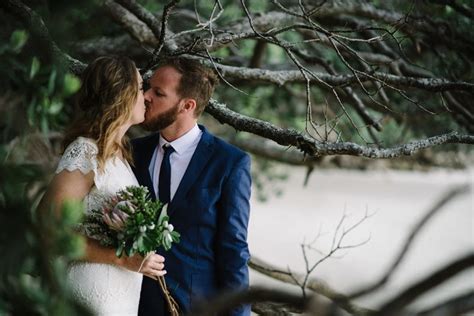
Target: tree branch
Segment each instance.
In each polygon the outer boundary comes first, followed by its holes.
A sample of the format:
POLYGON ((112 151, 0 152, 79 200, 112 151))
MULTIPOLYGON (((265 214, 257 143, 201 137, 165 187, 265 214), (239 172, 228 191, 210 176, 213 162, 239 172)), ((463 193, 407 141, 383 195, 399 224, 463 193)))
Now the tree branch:
POLYGON ((414 227, 405 242, 395 260, 379 280, 373 284, 355 291, 348 296, 351 298, 356 298, 373 292, 388 282, 390 278, 399 266, 407 253, 416 237, 429 220, 443 208, 446 204, 459 195, 466 193, 469 189, 469 185, 462 185, 464 186, 457 187, 449 191, 438 201, 433 206, 426 214, 414 227))
POLYGON ((200 305, 195 306, 195 310, 191 311, 190 315, 211 315, 224 313, 229 310, 236 307, 241 304, 249 304, 260 302, 277 302, 287 304, 299 310, 305 310, 307 307, 310 299, 305 299, 300 295, 296 295, 292 293, 280 290, 257 287, 253 287, 246 291, 229 293, 220 295, 214 299, 204 302, 200 305))
MULTIPOLYGON (((179 1, 180 0, 173 0, 164 7, 163 12, 161 24, 149 11, 139 4, 134 0, 115 0, 118 2, 137 17, 141 21, 146 24, 153 34, 157 42, 154 46, 156 47, 154 52, 152 56, 159 55, 163 47, 169 52, 174 52, 177 48, 176 43, 169 38, 175 34, 169 30, 167 30, 167 25, 170 12, 179 1)), ((154 56, 153 58, 151 64, 155 61, 154 56)))
MULTIPOLYGON (((306 283, 306 288, 335 302, 339 307, 352 314, 357 315, 366 315, 372 312, 372 310, 359 306, 353 303, 344 295, 334 290, 322 280, 314 278, 309 278, 306 283)), ((305 275, 292 272, 290 273, 281 268, 278 268, 254 256, 252 256, 249 262, 249 267, 254 270, 272 278, 289 284, 297 285, 302 284, 305 278, 305 275)))
MULTIPOLYGON (((273 70, 250 68, 231 66, 215 63, 215 65, 222 75, 235 79, 273 83, 281 86, 288 83, 306 83, 306 80, 299 70, 273 70)), ((400 76, 379 72, 375 72, 370 75, 384 83, 399 87, 409 87, 418 88, 424 90, 436 92, 452 90, 459 90, 474 93, 474 84, 469 82, 462 82, 464 81, 455 82, 442 78, 420 78, 400 76)), ((331 75, 327 73, 313 72, 315 77, 319 78, 320 80, 328 85, 335 87, 350 85, 358 82, 356 76, 348 74, 342 75, 331 75)), ((359 78, 361 82, 373 81, 369 77, 361 75, 359 78)), ((317 80, 313 80, 313 84, 320 84, 317 80)), ((205 61, 204 62, 209 65, 209 62, 205 61)))
POLYGON ((49 53, 60 62, 60 64, 66 67, 75 74, 81 74, 85 66, 83 63, 76 59, 75 59, 61 51, 61 50, 53 40, 50 35, 49 32, 42 19, 38 14, 25 5, 21 1, 9 0, 0 1, 0 8, 4 9, 8 12, 19 18, 36 37, 48 48, 49 53))
POLYGON ((283 146, 294 146, 309 156, 348 155, 358 156, 370 158, 392 158, 402 156, 410 156, 422 149, 448 143, 457 143, 474 144, 474 136, 470 135, 460 135, 456 132, 435 136, 422 140, 415 141, 402 145, 390 148, 377 148, 365 147, 354 143, 346 142, 334 143, 320 142, 293 129, 286 129, 275 126, 271 123, 239 114, 227 108, 226 105, 219 103, 212 99, 206 108, 206 112, 210 114, 220 122, 228 124, 239 130, 255 134, 274 141, 283 146))
POLYGON ((133 14, 128 10, 113 0, 105 0, 104 5, 107 11, 112 18, 114 20, 120 25, 135 39, 140 43, 146 45, 153 46, 158 43, 158 39, 150 29, 148 25, 140 20, 137 16, 133 14))
POLYGON ((320 163, 323 157, 307 157, 300 151, 294 148, 285 148, 274 143, 261 138, 255 139, 251 138, 247 139, 234 138, 229 140, 229 142, 251 153, 270 160, 296 166, 313 166, 320 163))
POLYGON ((417 31, 421 31, 426 34, 429 39, 436 42, 441 43, 449 47, 454 47, 458 49, 467 49, 471 54, 474 50, 474 44, 472 40, 459 33, 457 33, 452 30, 448 30, 425 17, 417 17, 403 14, 396 12, 379 9, 367 3, 341 6, 325 7, 325 9, 320 11, 321 15, 326 13, 331 15, 344 14, 354 15, 381 21, 390 25, 398 25, 400 30, 412 34, 417 31))
MULTIPOLYGON (((180 0, 173 0, 164 7, 162 16, 161 27, 161 31, 158 38, 158 44, 153 52, 152 57, 144 71, 145 72, 149 70, 156 62, 158 57, 160 54, 162 49, 165 45, 166 34, 168 33, 172 34, 171 31, 167 31, 168 20, 171 12, 176 5, 180 0)), ((166 47, 170 54, 172 51, 177 49, 176 47, 170 48, 172 47, 166 47)), ((169 42, 168 44, 167 46, 169 46, 169 42)), ((173 41, 168 41, 171 42, 173 41)), ((172 45, 175 46, 177 45, 172 45)))
POLYGON ((293 316, 297 313, 299 313, 302 311, 291 307, 286 304, 270 302, 257 302, 252 304, 252 311, 258 315, 263 316, 293 316))
POLYGON ((413 285, 382 306, 380 310, 380 314, 390 316, 395 315, 399 315, 401 310, 410 303, 413 302, 416 298, 461 272, 469 268, 474 266, 474 253, 471 253, 459 259, 458 259, 413 285))
POLYGON ((417 313, 418 316, 441 315, 460 315, 474 310, 474 292, 472 290, 457 297, 455 297, 450 299, 437 305, 424 310, 417 313))

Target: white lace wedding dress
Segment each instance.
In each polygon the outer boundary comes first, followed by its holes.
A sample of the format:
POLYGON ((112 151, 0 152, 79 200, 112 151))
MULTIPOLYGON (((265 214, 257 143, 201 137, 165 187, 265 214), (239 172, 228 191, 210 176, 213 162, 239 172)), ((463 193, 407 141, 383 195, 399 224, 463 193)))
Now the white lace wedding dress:
MULTIPOLYGON (((96 315, 137 315, 142 278, 142 274, 136 273, 114 265, 83 262, 76 262, 68 270, 68 282, 75 298, 93 311, 96 315)), ((117 191, 131 185, 139 185, 129 165, 118 158, 106 160, 104 171, 98 171, 97 155, 98 149, 94 140, 83 137, 79 137, 68 146, 59 163, 56 173, 66 170, 70 171, 79 170, 84 174, 94 171, 94 185, 84 200, 86 212, 100 208, 105 199, 115 195, 117 191)))

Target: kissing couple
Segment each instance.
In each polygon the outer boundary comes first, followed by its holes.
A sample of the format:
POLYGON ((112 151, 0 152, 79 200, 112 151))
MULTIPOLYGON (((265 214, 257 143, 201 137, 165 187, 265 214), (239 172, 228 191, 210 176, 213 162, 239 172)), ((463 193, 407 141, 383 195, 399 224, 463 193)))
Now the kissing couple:
MULTIPOLYGON (((164 275, 170 294, 179 305, 180 313, 188 313, 193 305, 226 291, 244 290, 248 288, 249 280, 247 263, 250 258, 247 241, 251 184, 249 155, 213 135, 197 122, 209 101, 217 83, 217 78, 213 71, 195 60, 181 57, 163 60, 154 71, 145 92, 142 79, 133 61, 126 57, 116 56, 104 56, 96 59, 87 66, 82 76, 82 85, 77 95, 77 113, 74 121, 65 132, 64 151, 54 175, 39 206, 40 212, 53 207, 59 216, 62 203, 67 200, 83 201, 85 214, 102 207, 106 201, 128 186, 146 186, 152 198, 167 204, 170 221, 181 235, 181 241, 166 252, 161 248, 145 258, 137 254, 118 258, 113 249, 102 246, 94 235, 87 235, 85 256, 68 267, 67 281, 75 299, 90 309, 95 315, 130 315, 151 316, 169 314, 164 295, 156 279, 164 275), (136 123, 152 133, 147 136, 129 141, 126 135, 127 130, 136 123)), ((228 313, 232 315, 250 315, 250 306, 242 305, 228 313)))

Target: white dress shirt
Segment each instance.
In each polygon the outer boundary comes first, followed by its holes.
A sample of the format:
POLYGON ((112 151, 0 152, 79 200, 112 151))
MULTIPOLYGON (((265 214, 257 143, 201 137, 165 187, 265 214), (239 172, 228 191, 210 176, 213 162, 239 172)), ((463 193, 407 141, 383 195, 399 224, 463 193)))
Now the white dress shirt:
POLYGON ((159 196, 158 187, 161 163, 162 163, 164 152, 163 145, 169 144, 175 149, 170 155, 171 174, 170 185, 170 200, 172 200, 175 194, 193 155, 202 136, 202 132, 196 124, 191 130, 179 138, 171 142, 166 141, 160 134, 159 143, 155 149, 150 163, 149 170, 153 183, 154 190, 157 198, 159 196))

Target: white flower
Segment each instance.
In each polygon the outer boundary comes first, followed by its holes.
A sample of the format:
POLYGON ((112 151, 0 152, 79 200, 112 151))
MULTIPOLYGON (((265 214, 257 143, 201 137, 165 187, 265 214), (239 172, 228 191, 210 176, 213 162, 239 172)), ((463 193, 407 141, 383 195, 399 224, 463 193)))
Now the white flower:
POLYGON ((148 229, 151 230, 155 229, 155 224, 152 224, 148 226, 148 229))
POLYGON ((171 224, 170 223, 167 227, 167 229, 170 233, 171 232, 174 230, 174 226, 171 224))
POLYGON ((145 233, 147 229, 147 227, 143 225, 142 227, 141 225, 139 229, 141 233, 145 233))
POLYGON ((162 233, 164 234, 164 238, 167 239, 171 244, 172 240, 172 237, 169 231, 167 230, 166 230, 162 233))

